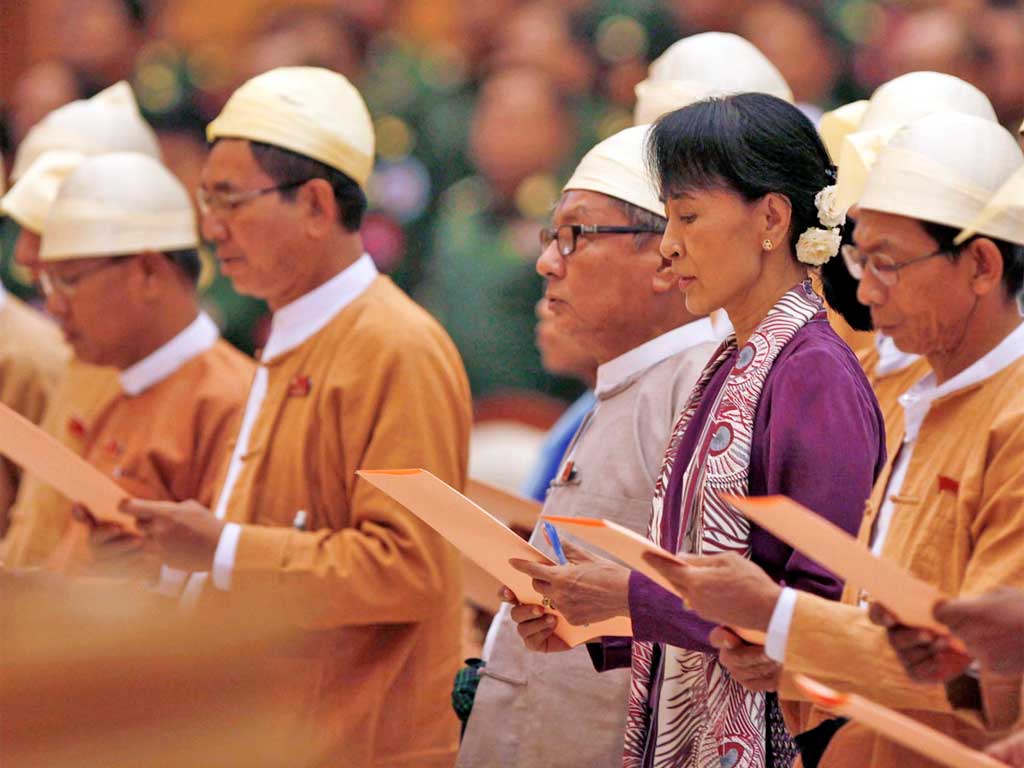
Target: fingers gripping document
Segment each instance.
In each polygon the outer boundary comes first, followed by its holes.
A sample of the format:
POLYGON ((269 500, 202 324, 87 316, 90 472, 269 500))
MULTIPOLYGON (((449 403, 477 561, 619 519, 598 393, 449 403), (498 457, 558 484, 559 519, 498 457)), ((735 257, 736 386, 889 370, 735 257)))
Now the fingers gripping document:
POLYGON ((803 693, 814 703, 830 711, 857 721, 891 740, 940 764, 954 768, 1005 768, 1004 763, 971 748, 899 712, 889 709, 858 695, 840 693, 821 683, 803 675, 795 675, 794 680, 803 693))
POLYGON ((129 531, 137 531, 134 518, 120 511, 119 506, 128 495, 116 482, 70 449, 26 419, 0 403, 0 452, 28 473, 35 475, 59 491, 72 501, 84 505, 98 522, 117 525, 129 531))
MULTIPOLYGON (((543 515, 544 520, 564 528, 580 539, 605 551, 633 570, 637 571, 672 593, 680 594, 671 582, 645 560, 644 554, 652 554, 686 568, 685 561, 660 548, 650 540, 628 529, 609 520, 590 518, 578 518, 543 515)), ((765 641, 764 633, 748 629, 732 628, 742 639, 752 644, 763 645, 765 641)))
POLYGON ((916 577, 897 563, 877 557, 854 538, 819 515, 784 496, 746 497, 723 495, 723 499, 735 507, 750 520, 843 578, 849 586, 865 591, 872 600, 884 606, 906 625, 931 629, 942 634, 948 634, 949 630, 934 619, 932 612, 936 603, 944 597, 936 587, 916 577))
MULTIPOLYGON (((517 558, 550 565, 556 565, 548 556, 528 543, 477 504, 424 469, 405 469, 400 470, 359 470, 356 474, 404 506, 451 543, 466 556, 510 589, 522 604, 542 605, 542 596, 533 589, 531 578, 509 565, 509 559, 517 558)), ((586 627, 570 625, 556 609, 546 608, 547 612, 558 618, 555 634, 571 647, 604 636, 632 636, 629 618, 621 617, 594 623, 586 627)))

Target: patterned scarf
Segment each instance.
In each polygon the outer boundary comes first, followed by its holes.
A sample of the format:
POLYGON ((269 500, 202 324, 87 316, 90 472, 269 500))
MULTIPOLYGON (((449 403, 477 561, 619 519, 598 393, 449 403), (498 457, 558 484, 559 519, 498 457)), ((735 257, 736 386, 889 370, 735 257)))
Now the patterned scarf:
MULTIPOLYGON (((733 680, 714 655, 662 645, 657 655, 653 643, 633 642, 632 680, 624 752, 624 768, 709 768, 760 768, 765 765, 766 695, 748 691, 733 680), (655 719, 648 701, 660 682, 655 719)), ((732 551, 750 557, 749 522, 719 499, 718 493, 747 495, 753 424, 764 383, 778 354, 799 330, 822 309, 822 302, 807 282, 788 291, 766 315, 737 356, 737 362, 720 391, 707 423, 691 425, 701 433, 682 480, 678 552, 706 555, 732 551)), ((679 445, 712 377, 736 348, 735 336, 728 337, 705 368, 673 430, 653 499, 649 538, 662 547, 662 521, 666 491, 679 445)))

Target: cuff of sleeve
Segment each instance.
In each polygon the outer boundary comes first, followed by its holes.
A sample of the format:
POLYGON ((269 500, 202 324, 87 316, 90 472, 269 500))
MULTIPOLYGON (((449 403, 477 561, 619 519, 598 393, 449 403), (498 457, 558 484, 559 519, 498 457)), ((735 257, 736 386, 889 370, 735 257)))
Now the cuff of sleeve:
POLYGON ((597 642, 588 642, 586 647, 592 663, 596 671, 603 672, 615 669, 625 668, 631 666, 632 656, 632 638, 606 637, 597 642))
POLYGON ((212 582, 217 589, 225 591, 230 590, 232 577, 241 530, 241 525, 234 523, 227 523, 223 529, 215 552, 212 571, 212 582))
POLYGON ((785 654, 797 599, 797 591, 788 587, 783 589, 774 609, 769 623, 765 645, 765 654, 774 661, 780 664, 785 662, 785 654))
POLYGON ((157 593, 169 597, 179 597, 188 577, 188 572, 162 565, 161 567, 158 581, 152 590, 157 593))

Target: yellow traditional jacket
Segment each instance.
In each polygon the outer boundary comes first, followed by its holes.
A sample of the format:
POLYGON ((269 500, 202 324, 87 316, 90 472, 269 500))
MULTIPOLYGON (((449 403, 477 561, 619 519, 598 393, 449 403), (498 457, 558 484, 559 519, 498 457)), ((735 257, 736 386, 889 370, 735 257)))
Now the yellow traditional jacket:
POLYGON ((268 368, 267 391, 249 437, 240 470, 227 502, 225 519, 242 524, 228 593, 206 586, 202 602, 259 595, 268 612, 288 615, 303 634, 292 649, 267 662, 268 680, 293 701, 294 722, 284 724, 316 748, 318 766, 451 766, 457 750, 459 729, 449 701, 452 683, 459 664, 462 596, 460 562, 454 550, 410 512, 353 474, 360 469, 425 468, 460 490, 466 481, 472 399, 457 349, 436 321, 385 277, 380 276, 309 339, 263 363, 268 368))
MULTIPOLYGON (((253 361, 220 339, 211 348, 193 357, 170 375, 133 397, 121 391, 116 371, 81 365, 73 366, 72 385, 88 384, 97 399, 91 403, 85 402, 84 391, 74 391, 84 410, 61 409, 52 425, 59 437, 77 448, 88 461, 113 477, 130 494, 139 498, 182 501, 192 499, 211 504, 229 442, 236 431, 254 368, 253 361)), ((33 493, 23 504, 20 498, 7 542, 6 565, 25 566, 48 564, 61 570, 86 559, 87 530, 70 517, 70 504, 50 488, 26 488, 33 493)))
POLYGON ((881 374, 878 370, 879 352, 872 335, 872 344, 861 348, 856 354, 877 398, 886 428, 886 442, 887 456, 894 457, 898 451, 903 437, 903 424, 904 412, 898 398, 927 375, 931 369, 926 359, 922 356, 909 366, 881 374))
MULTIPOLYGON (((897 504, 881 554, 950 595, 978 595, 1001 585, 1024 587, 1024 474, 1020 458, 1024 455, 1024 358, 1019 358, 998 373, 934 401, 920 429, 900 493, 892 499, 897 504)), ((848 587, 839 604, 799 592, 785 653, 785 672, 807 674, 842 691, 859 693, 886 706, 895 708, 970 745, 980 746, 994 740, 996 730, 1010 726, 1016 717, 1020 691, 1013 682, 986 679, 986 716, 992 732, 986 733, 975 720, 954 714, 942 686, 914 684, 905 674, 881 627, 872 624, 858 604, 860 595, 848 587)), ((878 768, 934 765, 852 721, 838 731, 820 763, 823 768, 869 765, 878 768)), ((875 521, 885 496, 897 452, 893 451, 870 499, 860 533, 860 541, 869 547, 875 521)), ((802 725, 810 728, 830 715, 813 709, 802 725)), ((800 696, 785 680, 779 695, 789 700, 800 696)), ((893 443, 898 446, 903 436, 901 420, 893 443)))
MULTIPOLYGON (((61 332, 55 324, 11 295, 4 293, 0 286, 0 386, 0 402, 35 423, 40 423, 53 393, 68 362, 69 352, 63 341, 61 332)), ((21 480, 20 468, 7 460, 0 458, 0 537, 7 528, 9 511, 15 500, 21 480)))

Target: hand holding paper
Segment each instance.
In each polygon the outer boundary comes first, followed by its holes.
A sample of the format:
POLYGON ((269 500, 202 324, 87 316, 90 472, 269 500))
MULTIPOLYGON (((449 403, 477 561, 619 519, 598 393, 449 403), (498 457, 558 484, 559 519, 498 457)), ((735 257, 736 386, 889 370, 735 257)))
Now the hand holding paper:
POLYGON ((940 764, 954 768, 1005 768, 1004 764, 993 758, 970 748, 943 734, 903 714, 882 706, 855 694, 842 694, 804 675, 796 675, 793 680, 812 702, 835 713, 858 721, 888 738, 940 764))
MULTIPOLYGON (((512 591, 518 601, 524 605, 542 606, 543 596, 534 589, 531 577, 513 568, 509 561, 514 559, 554 566, 554 562, 472 501, 427 471, 420 469, 398 470, 359 470, 357 475, 403 505, 512 591)), ((631 636, 629 618, 621 617, 592 624, 588 627, 571 625, 557 610, 545 607, 545 612, 554 616, 556 621, 555 634, 571 647, 601 636, 631 636)))
POLYGON ((827 520, 784 496, 773 496, 754 498, 723 495, 723 499, 742 512, 746 517, 791 546, 812 558, 845 580, 848 586, 866 591, 872 600, 883 604, 906 625, 933 629, 942 634, 949 632, 932 615, 933 608, 943 596, 936 587, 917 578, 896 563, 875 556, 854 538, 827 520))
POLYGON ((0 452, 29 473, 35 475, 58 490, 72 501, 87 507, 93 518, 102 523, 114 525, 133 533, 137 532, 134 519, 120 511, 120 505, 128 496, 113 480, 70 449, 6 406, 0 404, 0 452))

